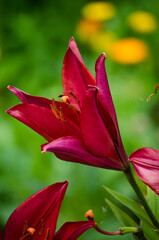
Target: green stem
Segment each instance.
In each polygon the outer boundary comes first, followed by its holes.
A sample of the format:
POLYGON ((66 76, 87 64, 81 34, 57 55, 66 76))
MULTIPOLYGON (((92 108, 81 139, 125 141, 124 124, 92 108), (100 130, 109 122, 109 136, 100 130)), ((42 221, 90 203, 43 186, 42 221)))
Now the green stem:
POLYGON ((155 227, 159 229, 159 223, 154 215, 147 202, 139 187, 136 182, 133 175, 130 166, 127 170, 126 172, 125 170, 125 174, 129 182, 133 188, 141 202, 145 209, 151 220, 155 227))

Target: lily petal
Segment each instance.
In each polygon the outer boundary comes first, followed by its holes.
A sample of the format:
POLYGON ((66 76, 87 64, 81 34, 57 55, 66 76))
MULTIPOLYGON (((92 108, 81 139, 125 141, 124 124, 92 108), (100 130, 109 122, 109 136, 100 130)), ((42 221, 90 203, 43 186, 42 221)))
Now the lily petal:
POLYGON ((12 86, 8 86, 8 89, 13 93, 24 103, 36 104, 37 105, 50 108, 50 103, 51 105, 52 101, 46 98, 42 97, 33 96, 17 88, 12 86))
POLYGON ((100 99, 102 102, 102 103, 111 115, 111 116, 117 125, 117 119, 115 110, 111 94, 108 82, 108 80, 105 68, 105 61, 106 57, 104 53, 97 59, 95 67, 96 73, 96 77, 97 87, 99 88, 99 92, 100 99))
POLYGON ((78 138, 70 136, 66 136, 68 137, 62 137, 51 142, 43 145, 41 147, 42 152, 47 152, 47 151, 55 153, 56 156, 61 159, 67 161, 71 162, 75 162, 87 165, 103 168, 105 168, 117 170, 124 170, 123 166, 119 163, 113 161, 106 157, 97 157, 91 154, 85 147, 82 140, 78 138))
POLYGON ((103 157, 106 156, 114 161, 119 162, 120 162, 119 158, 116 151, 115 147, 109 132, 107 128, 105 126, 102 119, 98 109, 97 104, 96 98, 97 90, 96 88, 90 88, 87 92, 85 97, 83 101, 81 115, 81 129, 84 143, 85 143, 87 149, 93 154, 99 157, 103 157))
POLYGON ((94 226, 95 222, 93 221, 81 221, 77 222, 67 222, 60 228, 58 232, 55 233, 54 240, 75 240, 84 232, 88 229, 94 226))
POLYGON ((105 61, 106 57, 104 53, 97 59, 95 68, 96 72, 96 79, 98 90, 99 88, 97 97, 99 100, 99 105, 98 103, 99 110, 103 119, 103 121, 107 127, 107 128, 117 144, 118 152, 120 152, 120 157, 125 165, 125 167, 128 163, 127 158, 122 141, 119 130, 117 118, 113 102, 110 90, 107 76, 105 68, 105 61))
POLYGON ((4 240, 16 240, 21 238, 23 234, 23 230, 27 220, 27 228, 35 228, 35 234, 33 234, 32 239, 34 240, 36 239, 41 240, 45 239, 47 230, 49 227, 50 231, 50 239, 53 239, 56 227, 57 217, 58 219, 59 210, 67 188, 68 182, 66 181, 61 183, 56 183, 50 186, 43 189, 29 198, 24 202, 13 212, 8 221, 5 227, 4 234, 4 240))
POLYGON ((69 46, 74 54, 83 65, 84 63, 80 53, 76 43, 73 37, 72 37, 69 42, 69 46))
MULTIPOLYGON (((64 114, 64 119, 63 121, 58 119, 55 116, 52 111, 50 107, 50 109, 33 104, 20 104, 18 105, 13 107, 7 110, 7 113, 25 124, 44 137, 46 140, 51 141, 54 139, 64 136, 74 135, 76 136, 80 136, 80 130, 78 126, 70 119, 72 118, 67 118, 64 114)), ((59 105, 63 106, 65 106, 60 103, 58 103, 59 105)), ((70 115, 74 118, 75 120, 74 115, 70 115)))
POLYGON ((134 152, 130 155, 129 160, 133 165, 136 173, 141 180, 145 183, 154 191, 159 195, 159 151, 156 150, 152 148, 143 148, 134 152))
POLYGON ((75 98, 70 95, 70 91, 71 92, 75 95, 76 95, 80 102, 81 103, 86 90, 88 89, 88 85, 95 85, 96 83, 95 79, 89 71, 85 66, 81 60, 81 58, 76 47, 73 47, 75 44, 73 40, 71 40, 69 44, 69 46, 64 59, 62 73, 62 77, 63 89, 64 95, 70 96, 69 97, 72 105, 78 109, 80 112, 80 107, 75 98))

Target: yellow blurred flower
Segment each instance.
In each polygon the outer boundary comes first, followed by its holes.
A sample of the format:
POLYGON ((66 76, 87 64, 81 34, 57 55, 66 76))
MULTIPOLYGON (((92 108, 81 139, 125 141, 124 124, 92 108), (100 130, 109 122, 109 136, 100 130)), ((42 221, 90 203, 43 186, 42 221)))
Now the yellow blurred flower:
POLYGON ((108 20, 112 18, 116 15, 116 9, 114 5, 112 3, 108 2, 100 1, 102 2, 91 2, 85 5, 82 10, 82 15, 83 13, 84 18, 88 19, 92 21, 103 21, 108 20))
POLYGON ((76 28, 76 32, 80 40, 83 41, 87 42, 93 34, 97 33, 98 32, 102 29, 102 23, 88 20, 86 19, 81 19, 78 23, 76 28))
POLYGON ((128 16, 128 22, 132 29, 138 32, 145 33, 150 33, 156 30, 157 26, 157 22, 155 16, 152 14, 148 12, 141 11, 137 11, 135 12, 134 12, 128 16))
POLYGON ((92 36, 89 40, 89 43, 92 49, 100 53, 103 52, 105 52, 109 54, 109 50, 111 45, 112 45, 114 41, 115 42, 117 37, 116 37, 115 33, 109 32, 99 32, 93 35, 92 36))
POLYGON ((124 38, 126 39, 122 39, 115 42, 111 45, 109 54, 111 59, 119 63, 126 64, 135 64, 144 61, 148 56, 149 51, 148 50, 148 46, 141 40, 134 38, 124 38))

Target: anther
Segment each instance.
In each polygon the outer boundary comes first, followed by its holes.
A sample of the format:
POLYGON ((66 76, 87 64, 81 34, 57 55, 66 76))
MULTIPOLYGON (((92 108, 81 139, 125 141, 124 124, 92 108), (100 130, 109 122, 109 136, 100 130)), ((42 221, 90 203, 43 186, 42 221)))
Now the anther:
POLYGON ((27 228, 26 233, 26 234, 22 236, 19 240, 23 240, 29 236, 32 236, 35 232, 36 231, 35 228, 29 227, 31 228, 27 228))
POLYGON ((45 225, 44 226, 44 221, 45 220, 41 219, 41 229, 39 233, 39 235, 42 235, 44 231, 45 225))
POLYGON ((50 229, 51 228, 48 228, 46 233, 46 237, 45 240, 48 240, 49 239, 50 229))
POLYGON ((33 235, 35 232, 36 231, 35 228, 30 227, 30 228, 27 229, 27 232, 31 234, 29 235, 33 235))
POLYGON ((69 94, 76 99, 76 100, 79 106, 80 102, 79 99, 74 93, 70 91, 69 94))
POLYGON ((70 103, 70 100, 68 96, 62 96, 61 99, 62 102, 65 103, 70 103))
POLYGON ((94 215, 92 210, 91 209, 89 210, 85 213, 85 217, 89 219, 87 220, 94 220, 94 215))

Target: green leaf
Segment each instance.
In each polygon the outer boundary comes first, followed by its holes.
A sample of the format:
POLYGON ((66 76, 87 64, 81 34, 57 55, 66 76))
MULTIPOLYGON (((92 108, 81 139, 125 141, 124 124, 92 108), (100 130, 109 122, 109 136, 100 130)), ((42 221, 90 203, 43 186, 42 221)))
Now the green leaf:
POLYGON ((148 222, 152 222, 151 221, 149 217, 143 208, 141 208, 141 206, 136 202, 126 197, 121 194, 114 191, 105 186, 104 185, 105 190, 115 199, 119 202, 121 203, 128 208, 137 216, 141 219, 144 219, 148 221, 148 222))
POLYGON ((154 239, 152 240, 158 240, 159 238, 159 229, 155 229, 152 224, 151 224, 144 219, 142 219, 141 222, 141 228, 145 237, 146 237, 146 239, 150 240, 154 239))
POLYGON ((150 207, 155 215, 155 216, 158 220, 159 222, 159 196, 153 191, 148 187, 147 192, 147 201, 150 207))
POLYGON ((115 205, 107 199, 105 199, 106 202, 113 212, 116 217, 119 221, 121 223, 125 226, 129 226, 134 227, 138 225, 138 223, 136 222, 128 215, 122 210, 115 205))

